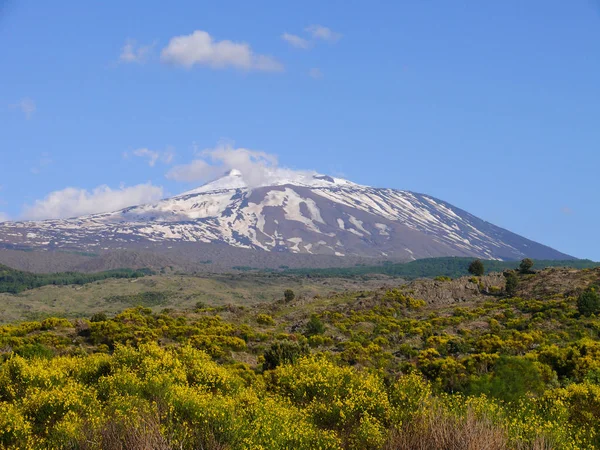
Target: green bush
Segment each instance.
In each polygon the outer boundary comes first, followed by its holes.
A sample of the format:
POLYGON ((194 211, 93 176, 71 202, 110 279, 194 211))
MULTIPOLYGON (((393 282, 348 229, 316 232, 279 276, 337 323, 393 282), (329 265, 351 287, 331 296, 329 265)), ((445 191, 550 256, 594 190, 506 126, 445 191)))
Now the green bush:
POLYGON ((283 364, 290 364, 295 362, 301 357, 309 354, 309 346, 305 343, 301 344, 297 342, 284 340, 273 343, 264 354, 263 370, 272 370, 283 364))
POLYGON ((476 276, 480 276, 484 275, 485 271, 484 265, 483 264, 481 260, 477 259, 472 261, 469 265, 468 270, 469 273, 476 276))
POLYGON ((589 316, 593 314, 598 314, 600 311, 600 293, 598 287, 594 286, 591 286, 578 296, 577 301, 577 308, 580 314, 585 316, 589 316))
POLYGON ((107 320, 107 316, 105 313, 101 312, 91 315, 90 322, 103 322, 107 320))
POLYGON ((295 299, 295 295, 294 291, 290 289, 286 289, 284 292, 284 300, 289 303, 290 302, 291 302, 295 299))
POLYGON ((55 354, 53 350, 39 343, 34 343, 30 344, 26 344, 21 346, 15 350, 15 354, 16 354, 25 358, 38 358, 51 359, 55 354))
POLYGON ((505 293, 509 296, 514 296, 517 290, 519 282, 518 278, 514 271, 507 271, 503 273, 506 281, 505 288, 505 293))
POLYGON ((538 395, 542 393, 544 389, 544 384, 542 374, 536 364, 529 360, 519 357, 511 357, 503 356, 496 362, 493 373, 485 375, 473 382, 470 387, 470 391, 475 394, 484 394, 507 401, 516 401, 523 398, 527 395, 538 395))
POLYGON ((533 260, 529 258, 525 258, 520 262, 519 269, 522 274, 527 274, 531 273, 531 270, 534 264, 533 260))
POLYGON ((325 326, 323 322, 317 315, 313 314, 307 324, 306 329, 305 335, 308 337, 325 333, 325 326))

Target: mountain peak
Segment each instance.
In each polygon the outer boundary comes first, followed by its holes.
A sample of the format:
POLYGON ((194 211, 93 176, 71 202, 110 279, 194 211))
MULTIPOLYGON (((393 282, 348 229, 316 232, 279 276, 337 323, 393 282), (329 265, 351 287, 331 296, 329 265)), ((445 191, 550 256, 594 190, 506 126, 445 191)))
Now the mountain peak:
POLYGON ((224 174, 224 177, 228 176, 231 177, 240 177, 242 176, 242 172, 240 170, 236 169, 232 169, 230 170, 224 174))
POLYGON ((315 188, 322 187, 347 186, 359 187, 360 185, 344 179, 321 174, 313 171, 296 171, 288 169, 274 168, 262 168, 258 170, 244 171, 237 169, 232 169, 226 172, 220 177, 213 180, 199 187, 181 194, 183 196, 187 195, 205 193, 215 191, 245 189, 251 189, 263 187, 290 185, 315 188))

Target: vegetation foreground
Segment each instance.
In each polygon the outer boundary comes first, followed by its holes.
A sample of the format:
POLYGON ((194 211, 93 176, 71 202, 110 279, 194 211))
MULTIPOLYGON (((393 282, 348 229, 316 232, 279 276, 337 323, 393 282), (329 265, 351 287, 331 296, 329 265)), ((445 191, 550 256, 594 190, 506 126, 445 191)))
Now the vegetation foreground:
MULTIPOLYGON (((474 449, 600 449, 600 295, 594 286, 600 282, 600 269, 507 273, 508 283, 487 287, 488 278, 474 276, 467 281, 482 293, 477 301, 440 305, 413 297, 416 285, 370 292, 350 292, 327 297, 297 298, 289 289, 278 302, 244 307, 229 305, 214 308, 199 303, 195 309, 182 311, 131 308, 109 319, 103 313, 79 321, 55 318, 0 327, 0 443, 3 448, 22 449, 474 449), (556 274, 564 278, 563 289, 556 289, 556 274)), ((435 282, 442 287, 453 282, 442 277, 435 282)))

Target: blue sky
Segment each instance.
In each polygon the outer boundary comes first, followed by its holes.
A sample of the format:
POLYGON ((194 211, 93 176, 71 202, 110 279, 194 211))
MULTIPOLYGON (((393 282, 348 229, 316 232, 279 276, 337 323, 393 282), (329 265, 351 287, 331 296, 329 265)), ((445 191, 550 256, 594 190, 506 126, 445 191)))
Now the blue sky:
POLYGON ((281 166, 296 169, 312 169, 369 185, 412 190, 436 196, 491 222, 575 256, 600 260, 598 167, 600 163, 600 4, 594 0, 416 1, 269 1, 171 2, 155 1, 49 2, 0 0, 0 153, 0 218, 52 217, 175 194, 201 183, 204 172, 185 177, 172 175, 203 157, 197 152, 227 142, 233 146, 276 155, 281 166))

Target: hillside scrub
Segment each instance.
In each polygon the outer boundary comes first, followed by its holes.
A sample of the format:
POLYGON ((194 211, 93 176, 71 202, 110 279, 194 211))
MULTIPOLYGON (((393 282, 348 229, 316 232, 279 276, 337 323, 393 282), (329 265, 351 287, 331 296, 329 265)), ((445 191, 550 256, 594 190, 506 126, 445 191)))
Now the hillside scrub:
MULTIPOLYGON (((600 448, 600 318, 578 314, 577 297, 566 292, 543 297, 526 296, 541 275, 533 274, 521 279, 515 297, 490 295, 477 302, 434 306, 397 289, 355 292, 244 307, 227 306, 156 312, 144 307, 130 308, 113 317, 95 316, 94 321, 57 318, 0 326, 0 447, 13 449, 46 448, 100 449, 145 448, 170 449, 418 449, 446 448, 469 449, 565 449, 600 448)), ((585 279, 600 279, 600 271, 585 273, 585 279)))

